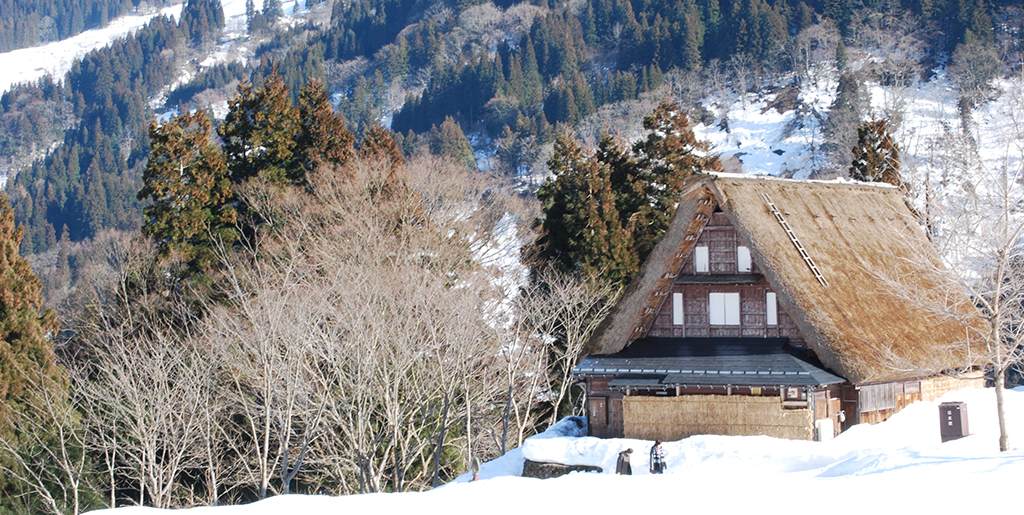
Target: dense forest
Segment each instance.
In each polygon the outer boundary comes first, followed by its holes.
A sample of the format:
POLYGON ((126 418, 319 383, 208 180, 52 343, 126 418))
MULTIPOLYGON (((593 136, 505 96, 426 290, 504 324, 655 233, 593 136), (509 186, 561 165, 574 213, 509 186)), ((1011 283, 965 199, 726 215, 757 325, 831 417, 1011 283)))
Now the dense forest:
MULTIPOLYGON (((895 47, 894 65, 867 71, 878 80, 899 84, 923 75, 947 54, 988 55, 986 48, 998 48, 1007 59, 1020 44, 1020 13, 1007 1, 889 2, 868 6, 847 2, 737 0, 673 2, 587 1, 568 5, 463 3, 453 6, 421 0, 366 0, 349 4, 335 2, 328 26, 301 24, 274 33, 264 26, 281 5, 272 3, 251 11, 248 24, 265 36, 248 65, 231 62, 211 66, 165 95, 165 106, 206 106, 211 99, 226 98, 240 79, 258 81, 276 68, 294 96, 311 77, 329 81, 330 90, 342 94, 338 107, 357 137, 387 115, 403 149, 411 152, 424 134, 452 118, 465 134, 479 134, 496 143, 497 168, 513 175, 537 167, 538 148, 553 143, 557 124, 575 125, 605 104, 631 100, 662 87, 667 72, 693 75, 712 82, 735 76, 735 87, 755 87, 760 81, 805 67, 824 38, 841 38, 856 46, 882 43, 869 35, 884 31, 900 34, 911 48, 895 47)), ((24 162, 25 155, 59 141, 64 143, 8 183, 17 222, 25 225, 24 252, 37 253, 56 248, 57 235, 66 224, 71 241, 83 241, 106 229, 130 230, 139 227, 141 206, 133 197, 139 186, 139 167, 148 149, 144 130, 149 102, 175 80, 177 68, 225 23, 219 2, 194 0, 187 3, 181 22, 157 20, 135 36, 85 57, 63 81, 20 86, 0 97, 0 146, 9 163, 24 162)), ((862 85, 868 78, 863 71, 843 75, 835 116, 827 121, 833 174, 848 164, 863 101, 862 85)))
MULTIPOLYGON (((369 0, 297 3, 288 24, 280 1, 248 2, 242 39, 225 42, 225 15, 219 0, 188 0, 179 19, 165 17, 78 60, 66 76, 18 85, 0 96, 0 165, 11 170, 0 210, 0 292, 13 292, 0 318, 0 513, 64 513, 131 504, 171 507, 246 502, 288 492, 339 494, 427 489, 464 472, 474 458, 498 456, 540 428, 582 408, 570 374, 584 342, 669 225, 683 180, 694 173, 726 167, 690 127, 699 121, 720 123, 700 101, 713 92, 775 91, 777 103, 796 105, 798 88, 825 67, 835 75, 832 104, 817 116, 824 136, 812 176, 889 182, 908 193, 890 120, 867 120, 865 84, 905 85, 928 78, 939 65, 949 68, 963 118, 990 97, 994 78, 1021 71, 1024 11, 1012 0, 817 1, 813 0, 576 0, 494 1, 369 0), (634 128, 614 122, 638 111, 634 128)), ((38 1, 3 11, 0 34, 15 46, 64 37, 133 7, 130 2, 67 9, 59 20, 38 1)), ((932 212, 917 212, 932 235, 932 212)))
POLYGON ((8 188, 17 221, 26 227, 23 243, 26 253, 40 252, 54 247, 58 230, 67 226, 70 239, 77 240, 90 238, 105 229, 131 230, 140 227, 140 205, 135 198, 140 186, 139 167, 144 163, 148 148, 146 130, 150 117, 149 100, 177 77, 179 62, 186 57, 189 45, 202 40, 202 35, 217 31, 224 23, 219 1, 193 0, 186 9, 181 21, 159 17, 130 37, 120 40, 77 61, 60 84, 47 77, 35 84, 18 86, 0 97, 0 118, 9 129, 0 136, 0 144, 12 152, 48 146, 56 140, 63 143, 8 182, 8 188))

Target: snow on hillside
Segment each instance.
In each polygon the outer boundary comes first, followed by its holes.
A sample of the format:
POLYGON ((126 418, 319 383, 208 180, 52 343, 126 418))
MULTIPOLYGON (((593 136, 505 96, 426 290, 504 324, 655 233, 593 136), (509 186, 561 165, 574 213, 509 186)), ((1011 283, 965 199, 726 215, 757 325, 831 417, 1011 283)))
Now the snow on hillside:
POLYGON ((104 47, 111 41, 125 36, 146 25, 150 20, 158 15, 169 15, 179 19, 183 3, 150 13, 126 15, 111 21, 106 27, 89 30, 67 39, 39 46, 0 53, 0 70, 4 70, 0 77, 0 95, 18 83, 34 81, 48 74, 59 81, 69 71, 75 59, 80 58, 92 50, 104 47))
MULTIPOLYGON (((325 514, 348 513, 659 513, 730 513, 789 514, 799 510, 834 514, 959 512, 984 508, 997 512, 1017 505, 1016 487, 1024 473, 1024 412, 1024 387, 1007 393, 1011 442, 1017 441, 1017 450, 999 454, 993 390, 963 390, 945 395, 940 401, 966 401, 970 436, 955 441, 940 443, 938 402, 916 402, 883 424, 857 426, 830 442, 789 441, 765 437, 696 436, 665 444, 668 472, 658 477, 646 471, 648 441, 573 436, 575 425, 566 419, 497 460, 483 464, 479 481, 470 482, 468 474, 431 492, 346 496, 279 496, 245 506, 203 507, 183 511, 191 515, 266 515, 282 513, 325 514), (557 479, 541 480, 519 477, 524 459, 602 466, 604 473, 574 473, 557 479), (634 477, 613 475, 616 454, 632 446, 634 477)), ((121 508, 93 513, 109 515, 157 514, 163 511, 149 508, 121 508)))
MULTIPOLYGON (((715 124, 694 126, 696 136, 711 142, 724 161, 734 158, 742 162, 742 172, 806 179, 812 170, 822 165, 814 160, 825 158, 817 148, 826 141, 820 120, 824 120, 835 97, 837 81, 824 73, 821 81, 805 81, 799 92, 799 109, 778 110, 772 106, 779 96, 778 92, 747 93, 742 95, 719 93, 709 96, 703 104, 715 115, 715 124)), ((936 178, 949 169, 945 156, 956 151, 948 147, 947 135, 959 135, 962 129, 958 111, 958 92, 945 70, 937 68, 932 79, 904 88, 890 88, 868 83, 870 104, 866 117, 893 120, 894 136, 900 148, 904 175, 913 185, 923 184, 925 176, 936 178)), ((1024 109, 1022 77, 997 81, 995 98, 972 110, 969 128, 987 168, 993 171, 1004 165, 1010 170, 1020 169, 1024 146, 1023 130, 1024 109)))
MULTIPOLYGON (((129 14, 112 20, 106 27, 86 31, 67 39, 35 47, 0 53, 0 95, 18 83, 34 81, 48 74, 59 81, 69 71, 74 61, 93 50, 105 47, 112 41, 130 34, 144 26, 157 15, 167 15, 179 19, 185 2, 153 12, 129 14)), ((206 59, 200 63, 203 68, 235 58, 240 54, 244 54, 246 49, 236 47, 236 41, 246 36, 245 0, 221 0, 225 16, 225 27, 222 44, 206 59)), ((305 14, 310 12, 302 6, 302 2, 285 0, 283 4, 285 23, 294 23, 293 14, 305 14)), ((262 3, 256 2, 257 8, 262 3)))

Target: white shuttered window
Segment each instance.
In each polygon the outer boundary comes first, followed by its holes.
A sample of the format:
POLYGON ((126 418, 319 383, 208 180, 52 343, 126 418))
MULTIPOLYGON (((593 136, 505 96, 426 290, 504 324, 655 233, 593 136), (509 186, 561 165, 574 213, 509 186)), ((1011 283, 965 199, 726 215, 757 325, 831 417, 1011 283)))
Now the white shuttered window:
POLYGON ((776 293, 772 292, 766 292, 766 318, 768 326, 778 326, 778 311, 776 293))
POLYGON ((698 273, 704 273, 709 272, 709 248, 705 245, 695 247, 694 251, 695 261, 695 271, 698 273))
POLYGON ((673 293, 673 325, 680 326, 684 324, 683 297, 683 293, 673 293))
POLYGON ((752 264, 750 251, 748 247, 744 246, 737 246, 737 268, 739 273, 752 272, 752 264))
POLYGON ((711 325, 740 325, 740 293, 709 293, 709 321, 711 325))

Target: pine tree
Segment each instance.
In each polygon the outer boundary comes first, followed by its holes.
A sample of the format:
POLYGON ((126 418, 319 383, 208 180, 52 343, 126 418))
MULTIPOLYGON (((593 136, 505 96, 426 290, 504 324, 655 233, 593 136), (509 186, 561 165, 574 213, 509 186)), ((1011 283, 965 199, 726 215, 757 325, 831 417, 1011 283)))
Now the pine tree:
POLYGON ((268 23, 272 27, 283 15, 283 10, 281 0, 264 0, 262 12, 268 23))
POLYGON ((60 245, 58 253, 57 270, 57 280, 61 286, 65 286, 69 284, 71 279, 70 261, 69 257, 70 251, 70 239, 68 226, 64 224, 62 230, 60 241, 60 245))
POLYGON ((5 412, 10 409, 18 409, 18 401, 27 386, 33 382, 38 383, 44 376, 59 380, 62 376, 55 360, 51 338, 56 335, 58 324, 55 314, 49 308, 44 308, 41 293, 41 281, 32 273, 28 261, 19 254, 23 230, 15 227, 13 211, 9 206, 6 195, 1 195, 0 200, 0 300, 0 395, 0 436, 7 431, 5 412))
POLYGON ((246 0, 245 9, 246 23, 247 31, 251 33, 254 31, 254 17, 256 13, 255 5, 253 0, 246 0))
MULTIPOLYGON (((27 400, 39 393, 34 390, 41 387, 62 390, 68 385, 63 373, 56 362, 52 342, 58 331, 59 324, 53 311, 43 307, 41 282, 32 272, 28 261, 19 254, 23 230, 15 225, 13 212, 4 194, 0 199, 0 395, 0 439, 13 443, 21 441, 23 446, 51 440, 49 434, 27 437, 26 431, 48 431, 47 422, 27 400), (14 421, 25 417, 33 419, 33 423, 21 424, 14 421)), ((35 498, 11 477, 0 473, 0 512, 7 513, 43 511, 39 506, 32 507, 35 498), (27 499, 28 506, 21 499, 27 499)), ((10 467, 17 470, 20 466, 4 453, 0 453, 0 467, 10 467)), ((58 390, 54 395, 60 399, 64 394, 58 390)))
POLYGON ((152 123, 149 130, 151 145, 150 157, 144 172, 144 186, 138 194, 139 199, 151 199, 154 203, 144 210, 145 222, 143 233, 154 238, 163 256, 179 250, 198 267, 204 267, 211 256, 212 236, 232 240, 235 212, 230 203, 232 196, 227 164, 221 151, 211 140, 211 122, 203 111, 194 113, 180 115, 163 124, 152 123))
POLYGON ((432 127, 431 134, 430 149, 433 154, 447 157, 469 169, 477 170, 476 159, 471 146, 460 126, 450 115, 439 127, 432 127))
POLYGON ((836 53, 836 62, 837 70, 841 72, 845 70, 847 62, 847 53, 845 45, 841 39, 837 45, 835 55, 836 53))
POLYGON ((390 161, 395 167, 404 165, 404 160, 400 149, 393 139, 391 131, 383 126, 375 125, 366 130, 358 149, 359 154, 364 157, 384 158, 390 161))
POLYGON ((856 129, 861 123, 862 115, 867 99, 866 91, 855 72, 848 70, 840 75, 836 98, 831 107, 825 124, 826 142, 823 148, 830 154, 832 165, 840 170, 845 170, 848 163, 852 161, 851 150, 856 143, 856 129))
POLYGON ((720 164, 716 156, 710 155, 710 145, 706 142, 698 141, 689 125, 688 117, 676 104, 667 102, 660 105, 644 119, 644 128, 649 132, 647 137, 633 145, 634 161, 625 173, 619 172, 615 187, 620 198, 629 198, 634 204, 623 210, 623 216, 636 217, 633 232, 636 250, 641 259, 645 259, 666 229, 673 215, 685 179, 695 173, 720 170, 720 164))

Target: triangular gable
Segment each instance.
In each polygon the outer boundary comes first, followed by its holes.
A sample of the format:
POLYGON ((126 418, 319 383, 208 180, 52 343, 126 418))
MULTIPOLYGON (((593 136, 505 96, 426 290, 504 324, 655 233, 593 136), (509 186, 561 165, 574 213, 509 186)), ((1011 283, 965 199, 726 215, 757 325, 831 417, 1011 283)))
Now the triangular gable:
MULTIPOLYGON (((896 271, 912 277, 923 287, 948 288, 939 260, 896 189, 851 183, 826 183, 745 176, 701 176, 690 179, 670 228, 616 306, 588 343, 587 353, 611 355, 646 334, 672 280, 691 251, 702 228, 717 201, 734 226, 750 244, 752 258, 778 296, 779 304, 797 324, 803 337, 826 366, 856 383, 923 375, 923 371, 936 372, 962 364, 962 356, 949 354, 949 347, 965 343, 968 328, 950 318, 937 320, 908 298, 892 294, 878 275, 896 271), (792 230, 788 233, 765 200, 767 194, 792 230), (902 367, 893 365, 892 358, 903 360, 902 367), (805 252, 801 253, 793 238, 797 238, 805 252)), ((966 310, 974 309, 964 296, 961 303, 966 310)))

